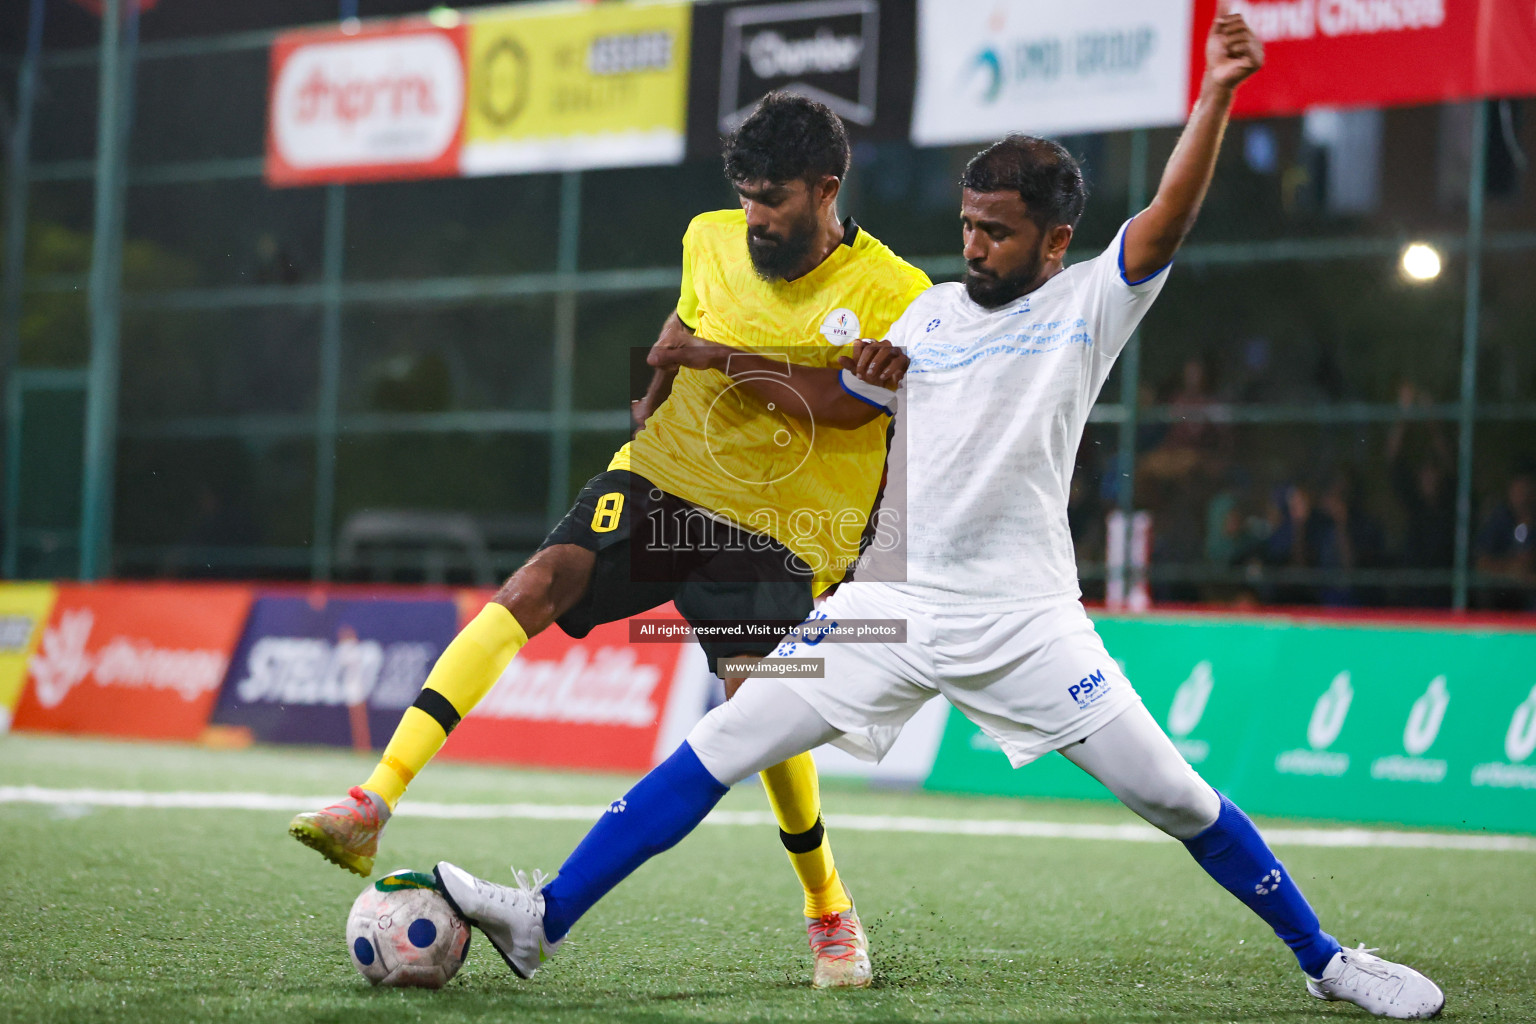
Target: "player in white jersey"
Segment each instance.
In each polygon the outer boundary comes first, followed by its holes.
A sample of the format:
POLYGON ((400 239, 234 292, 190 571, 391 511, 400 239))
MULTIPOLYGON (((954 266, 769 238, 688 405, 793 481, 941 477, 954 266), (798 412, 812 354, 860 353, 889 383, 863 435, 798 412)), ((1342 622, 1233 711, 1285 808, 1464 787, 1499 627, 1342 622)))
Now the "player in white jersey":
MULTIPOLYGON (((898 393, 880 387, 891 358, 886 344, 868 346, 843 381, 851 393, 897 411, 888 491, 906 494, 904 552, 870 551, 847 583, 765 661, 763 669, 813 650, 825 663, 825 678, 761 675, 701 721, 680 749, 612 806, 547 886, 499 887, 441 862, 438 882, 465 917, 481 926, 524 977, 559 946, 543 930, 547 911, 572 921, 647 858, 679 841, 732 785, 785 758, 829 741, 878 759, 913 712, 941 693, 999 743, 1016 767, 1056 750, 1104 784, 1131 809, 1184 844, 1202 868, 1263 919, 1293 949, 1313 996, 1351 1001, 1381 1016, 1418 1019, 1439 1013, 1444 995, 1417 971, 1341 945, 1325 931, 1293 880, 1246 816, 1196 774, 1160 729, 1104 647, 1082 607, 1066 512, 1073 460, 1089 411, 1116 357, 1161 289, 1171 260, 1193 223, 1212 174, 1235 87, 1262 64, 1262 50, 1239 16, 1222 13, 1211 27, 1203 91, 1150 206, 1121 229, 1108 251, 1066 269, 1062 263, 1086 198, 1079 166, 1060 145, 1024 136, 1008 137, 972 159, 961 182, 966 279, 924 292, 894 325, 889 338, 910 361, 898 393), (904 644, 827 643, 828 630, 869 619, 904 619, 908 630, 904 644)), ((688 358, 717 360, 719 353, 703 345, 688 358)))

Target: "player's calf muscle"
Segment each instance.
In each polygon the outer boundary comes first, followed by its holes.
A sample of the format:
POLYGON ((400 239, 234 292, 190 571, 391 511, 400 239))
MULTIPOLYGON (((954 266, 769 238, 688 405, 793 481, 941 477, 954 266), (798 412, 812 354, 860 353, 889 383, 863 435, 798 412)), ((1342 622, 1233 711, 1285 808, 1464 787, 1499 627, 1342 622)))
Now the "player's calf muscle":
POLYGON ((530 638, 545 629, 579 601, 588 586, 595 558, 593 553, 575 545, 555 545, 536 553, 505 582, 493 600, 507 608, 530 638))

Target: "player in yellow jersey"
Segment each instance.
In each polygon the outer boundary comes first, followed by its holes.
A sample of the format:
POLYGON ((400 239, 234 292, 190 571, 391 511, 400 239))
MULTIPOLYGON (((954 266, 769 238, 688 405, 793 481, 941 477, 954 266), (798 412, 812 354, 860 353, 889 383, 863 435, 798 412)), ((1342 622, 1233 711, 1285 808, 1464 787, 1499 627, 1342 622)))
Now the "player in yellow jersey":
MULTIPOLYGON (((929 287, 928 278, 836 210, 851 156, 844 128, 834 112, 812 100, 777 92, 766 97, 725 143, 725 173, 740 197, 740 209, 698 215, 685 233, 680 297, 649 357, 658 374, 639 410, 644 426, 582 490, 570 512, 443 654, 397 728, 373 774, 339 803, 295 817, 289 834, 357 874, 370 874, 380 831, 406 787, 492 686, 526 640, 556 622, 572 637, 670 601, 698 631, 712 670, 726 676, 728 696, 745 676, 722 669, 719 660, 763 657, 812 610, 813 597, 840 580, 856 556, 879 486, 886 450, 887 400, 906 358, 887 344, 858 341, 882 337, 912 299, 929 287)), ((802 883, 816 987, 856 987, 870 983, 867 941, 824 834, 814 762, 807 753, 761 773, 790 859, 802 883)), ((559 907, 547 919, 558 929, 559 907)))

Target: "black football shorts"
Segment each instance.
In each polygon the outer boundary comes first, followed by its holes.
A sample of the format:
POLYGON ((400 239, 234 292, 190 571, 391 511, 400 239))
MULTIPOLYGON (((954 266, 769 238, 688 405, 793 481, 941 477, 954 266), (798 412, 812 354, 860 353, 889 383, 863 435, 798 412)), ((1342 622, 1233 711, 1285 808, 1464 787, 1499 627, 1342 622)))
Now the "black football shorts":
POLYGON ((802 622, 811 612, 813 575, 806 563, 774 538, 749 531, 665 491, 631 471, 609 470, 589 479, 569 512, 540 545, 575 544, 597 555, 590 583, 581 600, 556 621, 568 635, 581 639, 596 625, 630 617, 670 601, 692 626, 767 625, 746 635, 700 637, 713 673, 720 658, 746 655, 765 656, 774 650, 782 633, 802 622))

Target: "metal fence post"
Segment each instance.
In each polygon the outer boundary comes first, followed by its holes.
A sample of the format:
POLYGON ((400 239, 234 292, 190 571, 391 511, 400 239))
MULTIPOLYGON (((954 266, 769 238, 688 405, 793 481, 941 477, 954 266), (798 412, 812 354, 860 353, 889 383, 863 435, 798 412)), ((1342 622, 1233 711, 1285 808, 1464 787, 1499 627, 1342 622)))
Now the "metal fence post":
POLYGON ((1487 101, 1478 100, 1473 110, 1468 197, 1468 222, 1466 240, 1466 272, 1458 438, 1456 521, 1454 560, 1453 609, 1463 612, 1468 607, 1471 561, 1472 480, 1473 472, 1473 439, 1477 394, 1477 364, 1479 339, 1480 297, 1488 121, 1487 101))
POLYGON ((329 580, 333 574, 335 498, 342 340, 342 290, 345 261, 345 224, 346 188, 341 185, 329 185, 326 190, 322 266, 322 309, 315 432, 315 497, 311 557, 311 573, 314 580, 329 580))
MULTIPOLYGON (((1120 358, 1121 375, 1121 420, 1119 424, 1116 491, 1119 509, 1124 512, 1124 546, 1127 556, 1113 569, 1121 594, 1128 593, 1131 516, 1134 511, 1134 479, 1137 435, 1139 426, 1140 335, 1139 329, 1132 334, 1120 358)), ((1147 204, 1148 129, 1137 129, 1131 133, 1130 164, 1128 174, 1127 219, 1136 216, 1147 204)))
POLYGON ((582 175, 578 170, 562 173, 557 248, 557 273, 561 280, 556 298, 552 377, 549 488, 547 499, 547 518, 552 525, 567 511, 571 452, 577 301, 574 277, 578 270, 582 175))
MULTIPOLYGON (((334 184, 327 187, 325 198, 322 261, 322 310, 315 429, 315 496, 313 514, 311 553, 311 575, 314 580, 329 580, 333 574, 336 455, 338 433, 342 319, 342 288, 345 265, 345 186, 334 184)), ((342 24, 358 18, 358 0, 338 0, 338 19, 342 24)))
POLYGON ((89 284, 90 354, 85 431, 79 576, 89 581, 111 573, 120 354, 122 254, 128 129, 131 120, 133 76, 137 43, 137 6, 128 13, 124 34, 123 0, 103 0, 101 32, 94 223, 89 284))
MULTIPOLYGON (((0 309, 0 395, 11 396, 9 383, 20 354, 20 328, 25 267, 29 182, 30 148, 46 0, 31 0, 26 48, 17 79, 17 118, 9 147, 3 305, 0 309)), ((7 483, 5 496, 3 572, 4 578, 15 578, 18 571, 19 488, 13 484, 19 479, 19 466, 7 465, 7 483)), ((19 410, 10 410, 4 421, 8 425, 19 410)))

